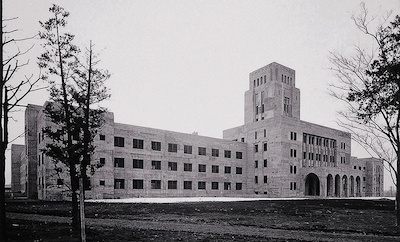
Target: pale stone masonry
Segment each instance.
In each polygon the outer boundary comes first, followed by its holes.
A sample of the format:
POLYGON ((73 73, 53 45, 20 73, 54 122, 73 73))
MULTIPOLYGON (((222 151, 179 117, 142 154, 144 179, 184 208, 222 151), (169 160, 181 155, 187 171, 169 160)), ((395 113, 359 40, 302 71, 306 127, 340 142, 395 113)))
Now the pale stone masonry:
MULTIPOLYGON (((383 165, 379 160, 371 158, 359 159, 351 156, 351 138, 349 133, 300 120, 300 90, 295 87, 295 71, 277 63, 272 63, 251 73, 249 77, 249 90, 245 92, 245 121, 244 125, 223 131, 223 139, 214 138, 125 124, 115 123, 113 113, 106 113, 105 124, 95 140, 96 151, 92 158, 92 164, 97 163, 105 164, 90 176, 91 187, 87 192, 87 198, 167 197, 200 196, 241 196, 296 197, 313 196, 322 197, 379 196, 383 194, 383 165)), ((49 140, 40 131, 45 127, 51 125, 45 117, 41 106, 29 105, 26 114, 26 147, 14 146, 12 160, 13 191, 46 200, 57 200, 68 199, 68 177, 66 173, 59 175, 55 173, 54 163, 40 151, 49 140), (35 168, 30 167, 30 173, 22 170, 28 164, 35 164, 35 168), (37 187, 33 193, 24 187, 37 187), (22 179, 21 174, 28 174, 26 179, 22 179), (23 155, 25 149, 28 155, 23 155)))

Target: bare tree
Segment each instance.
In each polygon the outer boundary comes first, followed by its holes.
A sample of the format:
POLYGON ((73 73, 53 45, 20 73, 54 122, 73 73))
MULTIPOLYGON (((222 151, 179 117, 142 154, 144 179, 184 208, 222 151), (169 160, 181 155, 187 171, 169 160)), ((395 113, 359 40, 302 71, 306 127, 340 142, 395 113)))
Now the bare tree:
POLYGON ((0 115, 1 119, 0 124, 1 128, 0 133, 0 172, 1 176, 0 181, 0 241, 5 241, 7 236, 6 231, 5 195, 5 156, 9 141, 8 128, 9 130, 9 121, 11 117, 11 113, 19 106, 21 102, 34 88, 39 79, 32 76, 26 76, 21 80, 16 79, 16 74, 24 67, 28 65, 29 61, 20 60, 32 47, 22 50, 18 48, 18 43, 33 38, 18 39, 12 38, 12 34, 17 31, 17 29, 7 30, 7 23, 14 19, 4 19, 2 14, 2 31, 1 35, 2 41, 1 45, 2 59, 1 65, 2 68, 0 84, 0 115), (7 48, 12 46, 14 48, 7 48))
POLYGON ((338 124, 352 134, 352 138, 366 150, 371 156, 381 159, 385 168, 390 172, 393 181, 397 188, 396 199, 396 211, 397 225, 400 230, 400 196, 399 189, 400 179, 397 168, 400 167, 400 133, 399 129, 400 111, 400 98, 399 94, 400 80, 400 17, 396 16, 393 22, 388 23, 391 13, 389 13, 381 19, 371 16, 363 3, 360 12, 351 16, 358 29, 366 35, 374 47, 367 49, 356 46, 353 53, 348 56, 338 53, 332 52, 329 57, 334 72, 339 80, 338 84, 332 84, 332 95, 346 103, 346 109, 340 112, 338 124), (380 21, 372 31, 371 26, 375 21, 380 21))

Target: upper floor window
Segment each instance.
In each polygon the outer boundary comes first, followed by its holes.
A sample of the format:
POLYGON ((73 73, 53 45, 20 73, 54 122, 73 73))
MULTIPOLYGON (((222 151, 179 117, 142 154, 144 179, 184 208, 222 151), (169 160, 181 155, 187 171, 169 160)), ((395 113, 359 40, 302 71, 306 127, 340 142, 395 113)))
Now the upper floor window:
POLYGON ((184 153, 187 154, 192 154, 192 146, 188 145, 184 145, 184 153))
POLYGON ((242 159, 242 152, 236 152, 236 159, 242 159))
POLYGON ((205 157, 206 153, 206 148, 204 147, 198 147, 198 155, 204 155, 205 157))
POLYGON ((152 150, 161 151, 161 142, 152 141, 152 150))
POLYGON ((290 149, 290 157, 297 157, 297 150, 295 149, 290 149))
POLYGON ((190 163, 184 163, 184 171, 190 171, 191 173, 192 169, 192 164, 190 163))
POLYGON ((227 158, 231 158, 231 151, 229 150, 225 150, 224 153, 224 157, 227 158))
POLYGON ((198 167, 198 172, 206 172, 206 165, 204 164, 199 164, 198 167))
POLYGON ((138 169, 143 169, 143 160, 135 159, 133 159, 133 168, 138 169))
POLYGON ((168 143, 168 152, 172 152, 176 153, 177 151, 177 144, 172 143, 168 143))
POLYGON ((115 136, 114 139, 114 146, 117 147, 124 147, 124 137, 119 137, 115 136))
POLYGON ((155 170, 161 170, 161 161, 153 160, 152 161, 152 169, 155 170))
POLYGON ((291 110, 290 99, 289 97, 284 97, 284 109, 283 107, 284 114, 290 115, 291 114, 291 110))
POLYGON ((123 168, 124 166, 124 158, 114 158, 114 167, 116 167, 123 168))
POLYGON ((101 134, 99 136, 100 140, 105 140, 105 135, 101 134))
POLYGON ((213 147, 212 152, 212 156, 215 157, 219 157, 219 149, 214 149, 213 147))
POLYGON ((290 138, 291 140, 295 140, 296 142, 297 138, 297 133, 295 132, 290 132, 290 138))
POLYGON ((212 173, 219 173, 219 166, 217 165, 212 165, 212 173))
POLYGON ((168 170, 171 171, 177 171, 177 162, 168 162, 168 170))
POLYGON ((138 149, 143 149, 143 143, 144 141, 140 139, 133 139, 133 148, 138 149))
POLYGON ((290 174, 296 174, 297 172, 297 166, 293 165, 290 165, 290 174))

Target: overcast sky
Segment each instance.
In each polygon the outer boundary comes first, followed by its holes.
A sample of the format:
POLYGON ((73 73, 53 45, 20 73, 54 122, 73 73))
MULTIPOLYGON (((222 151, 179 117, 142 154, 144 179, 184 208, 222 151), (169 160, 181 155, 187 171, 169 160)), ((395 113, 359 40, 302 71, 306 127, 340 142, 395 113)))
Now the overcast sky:
MULTIPOLYGON (((337 112, 344 107, 328 95, 328 85, 336 81, 329 67, 328 55, 330 51, 349 52, 356 45, 371 47, 367 39, 355 26, 351 19, 351 14, 359 10, 361 1, 338 0, 334 1, 309 0, 299 1, 246 1, 130 1, 124 0, 114 1, 51 1, 43 0, 37 1, 3 0, 3 14, 5 18, 19 17, 8 23, 8 28, 19 28, 18 36, 33 36, 40 30, 39 21, 46 21, 50 16, 48 9, 54 2, 70 12, 67 29, 76 36, 76 43, 83 49, 93 41, 101 60, 99 67, 109 70, 112 75, 107 84, 113 97, 102 104, 113 112, 117 122, 188 133, 197 132, 201 135, 222 138, 222 130, 244 124, 244 93, 248 88, 248 77, 249 73, 272 62, 277 62, 296 70, 296 84, 301 92, 301 120, 336 128, 337 112)), ((371 14, 380 16, 393 9, 394 15, 400 13, 400 0, 371 1, 364 1, 371 14)), ((38 76, 39 70, 36 65, 36 57, 43 51, 39 41, 30 41, 36 45, 26 57, 30 59, 30 64, 22 74, 38 76)), ((10 126, 10 141, 24 132, 23 108, 20 113, 14 113, 10 126)), ((33 93, 22 102, 41 105, 49 98, 46 90, 33 93)), ((365 152, 353 145, 352 156, 366 157, 365 152)), ((9 158, 6 167, 6 184, 11 182, 9 158)), ((23 137, 12 142, 24 144, 23 137)), ((385 188, 389 186, 389 179, 385 179, 385 188)))

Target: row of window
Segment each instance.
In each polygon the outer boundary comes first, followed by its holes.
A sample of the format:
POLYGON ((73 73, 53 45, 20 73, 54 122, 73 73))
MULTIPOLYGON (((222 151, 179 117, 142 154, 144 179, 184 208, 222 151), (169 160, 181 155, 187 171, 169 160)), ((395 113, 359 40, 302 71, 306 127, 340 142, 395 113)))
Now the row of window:
POLYGON ((281 77, 281 81, 286 84, 291 85, 292 85, 292 78, 288 76, 282 74, 281 77))
MULTIPOLYGON (((133 166, 131 166, 135 169, 144 169, 144 160, 140 159, 133 159, 133 166)), ((120 168, 124 168, 125 166, 124 158, 114 158, 114 167, 120 168)), ((157 160, 152 160, 151 163, 151 169, 154 170, 161 170, 161 161, 157 160)), ((171 171, 177 171, 178 169, 178 163, 176 162, 168 162, 168 170, 171 171)), ((193 164, 191 163, 184 163, 183 166, 183 171, 189 171, 189 172, 193 171, 193 164)), ((207 168, 207 164, 198 164, 198 172, 206 172, 207 168)), ((219 165, 212 165, 211 168, 211 172, 214 173, 219 173, 219 165)), ((230 166, 224 166, 224 174, 228 174, 232 173, 232 167, 230 166)), ((236 174, 242 174, 242 167, 236 167, 236 174)))
POLYGON ((307 153, 305 150, 303 153, 303 159, 306 160, 306 159, 310 160, 314 160, 314 157, 316 161, 331 162, 335 162, 335 157, 334 155, 322 154, 307 153), (328 159, 329 157, 329 161, 328 159))
POLYGON ((265 77, 260 76, 262 77, 253 80, 253 86, 255 87, 266 83, 266 75, 263 76, 265 77))
MULTIPOLYGON (((265 143, 263 143, 263 151, 267 151, 268 149, 268 145, 265 141, 265 143)), ((257 144, 255 144, 254 149, 255 154, 256 153, 259 152, 259 145, 257 144)))
MULTIPOLYGON (((140 139, 133 139, 133 148, 136 149, 144 149, 144 140, 140 139)), ((114 146, 119 147, 123 147, 125 146, 124 137, 119 137, 115 136, 114 139, 114 146)), ((155 151, 161 151, 162 147, 161 142, 155 141, 151 141, 151 149, 155 151)), ((168 152, 175 153, 179 152, 178 151, 178 144, 174 143, 168 143, 168 152)), ((193 154, 193 147, 190 145, 185 145, 184 144, 183 149, 184 154, 193 154)), ((206 156, 207 154, 207 148, 205 147, 198 147, 198 155, 206 156)), ((211 151, 211 156, 215 157, 219 157, 220 155, 220 150, 216 148, 212 148, 211 151)), ((224 158, 232 158, 232 151, 230 150, 224 150, 224 158)), ((238 151, 237 153, 236 151, 236 159, 242 159, 243 153, 238 151)))
POLYGON ((305 133, 303 135, 303 143, 310 144, 314 145, 327 147, 332 148, 336 148, 336 140, 335 140, 328 138, 318 136, 305 133))
MULTIPOLYGON (((144 189, 144 179, 133 179, 132 184, 132 189, 144 189)), ((114 179, 114 189, 125 189, 125 179, 114 179)), ((178 180, 167 180, 167 189, 174 190, 178 189, 178 180)), ((151 180, 150 183, 151 189, 162 189, 162 180, 151 180)), ((194 190, 194 185, 193 187, 194 181, 183 181, 183 190, 194 190)), ((197 190, 207 190, 207 181, 197 181, 197 190)), ((232 190, 232 186, 231 182, 223 182, 223 190, 232 190)), ((211 183, 211 190, 219 190, 219 182, 208 182, 211 183)), ((236 190, 242 190, 242 183, 236 183, 235 186, 236 190)), ((105 181, 101 179, 100 183, 101 187, 105 185, 105 181)))

